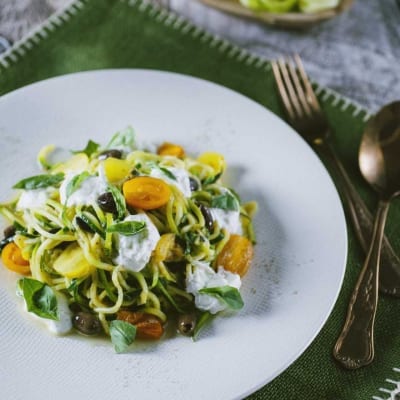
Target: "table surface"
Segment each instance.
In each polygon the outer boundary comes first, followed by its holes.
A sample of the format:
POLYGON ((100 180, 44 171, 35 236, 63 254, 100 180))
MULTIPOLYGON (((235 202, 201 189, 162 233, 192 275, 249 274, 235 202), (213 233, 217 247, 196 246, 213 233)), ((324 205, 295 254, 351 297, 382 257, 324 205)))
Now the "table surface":
MULTIPOLYGON (((397 64, 400 54, 400 11, 399 2, 395 0, 387 0, 381 3, 374 0, 356 0, 351 10, 336 18, 304 31, 291 31, 278 28, 228 15, 201 4, 196 0, 152 0, 191 20, 207 30, 253 52, 271 59, 287 54, 299 52, 303 58, 308 72, 313 79, 347 97, 374 112, 383 104, 398 99, 400 91, 400 69, 397 64)), ((0 6, 0 47, 19 40, 56 11, 70 4, 74 0, 2 0, 0 6)))

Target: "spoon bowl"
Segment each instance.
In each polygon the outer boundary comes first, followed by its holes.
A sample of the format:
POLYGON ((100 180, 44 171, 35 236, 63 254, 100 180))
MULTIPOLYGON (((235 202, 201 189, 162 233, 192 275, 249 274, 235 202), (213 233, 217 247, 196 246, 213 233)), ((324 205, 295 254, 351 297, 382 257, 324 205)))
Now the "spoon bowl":
POLYGON ((400 102, 394 102, 384 107, 370 122, 367 126, 361 142, 359 154, 359 163, 360 169, 364 177, 375 190, 383 197, 389 198, 397 196, 400 191, 399 185, 400 181, 400 102))
POLYGON ((400 194, 400 100, 383 107, 368 123, 362 138, 359 153, 359 165, 364 178, 379 195, 379 199, 369 251, 350 299, 345 324, 333 350, 334 357, 345 367, 349 369, 355 369, 367 365, 373 361, 374 355, 374 325, 378 299, 378 290, 380 255, 385 224, 391 200, 400 194))

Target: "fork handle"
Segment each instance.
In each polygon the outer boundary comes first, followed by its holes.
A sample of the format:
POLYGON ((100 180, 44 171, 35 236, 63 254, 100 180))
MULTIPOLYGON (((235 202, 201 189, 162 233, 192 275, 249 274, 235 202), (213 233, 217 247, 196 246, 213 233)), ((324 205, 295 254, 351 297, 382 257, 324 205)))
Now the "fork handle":
POLYGON ((380 254, 384 228, 389 207, 389 200, 381 200, 378 206, 370 248, 366 259, 358 279, 350 300, 346 320, 343 329, 337 341, 333 351, 334 357, 345 367, 349 369, 356 369, 369 364, 373 361, 374 355, 374 324, 378 300, 378 287, 380 254))
MULTIPOLYGON (((328 141, 318 142, 318 147, 331 159, 339 180, 339 186, 353 224, 354 230, 364 252, 367 253, 369 244, 372 236, 374 227, 372 215, 354 187, 344 167, 331 144, 328 141)), ((385 234, 382 241, 379 282, 379 288, 382 293, 398 297, 400 297, 400 259, 395 252, 385 234)))

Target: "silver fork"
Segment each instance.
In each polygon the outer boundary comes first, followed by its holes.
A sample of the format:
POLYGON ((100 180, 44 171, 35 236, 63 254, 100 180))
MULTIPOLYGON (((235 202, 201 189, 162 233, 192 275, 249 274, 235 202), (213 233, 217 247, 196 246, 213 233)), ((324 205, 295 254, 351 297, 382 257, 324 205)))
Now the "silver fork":
MULTIPOLYGON (((296 54, 292 59, 280 59, 271 63, 280 96, 287 114, 288 120, 294 129, 309 142, 311 146, 328 157, 331 161, 338 180, 340 192, 349 214, 357 237, 365 253, 367 252, 373 230, 373 219, 370 212, 354 187, 344 167, 336 153, 330 141, 331 135, 330 127, 317 99, 300 57, 296 54)), ((384 236, 381 253, 380 276, 380 291, 400 298, 400 260, 389 243, 388 239, 384 236)))

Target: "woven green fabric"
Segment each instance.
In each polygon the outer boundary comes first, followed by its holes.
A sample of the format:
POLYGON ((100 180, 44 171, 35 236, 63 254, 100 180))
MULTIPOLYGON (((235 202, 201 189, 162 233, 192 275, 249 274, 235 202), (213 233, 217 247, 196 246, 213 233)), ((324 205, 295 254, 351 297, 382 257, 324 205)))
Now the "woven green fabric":
MULTIPOLYGON (((0 95, 33 82, 58 75, 85 70, 108 68, 143 68, 167 70, 191 75, 219 83, 250 97, 279 115, 283 116, 270 67, 267 61, 254 57, 224 41, 216 38, 183 20, 138 1, 106 0, 82 0, 77 2, 62 15, 51 19, 42 30, 28 38, 0 60, 0 95)), ((380 299, 376 326, 376 360, 371 366, 355 371, 344 371, 332 360, 331 351, 342 325, 349 297, 363 259, 362 252, 349 225, 349 255, 346 275, 339 299, 327 323, 314 341, 298 360, 272 382, 249 397, 253 400, 264 399, 337 399, 346 400, 379 398, 385 399, 390 396, 379 388, 394 389, 394 383, 386 382, 386 378, 399 380, 400 368, 400 301, 389 297, 380 299)), ((357 154, 360 136, 365 123, 366 112, 329 91, 322 89, 318 93, 323 106, 333 127, 338 151, 358 189, 371 208, 376 205, 376 198, 361 178, 357 166, 357 154)), ((400 204, 395 202, 390 210, 387 232, 395 248, 400 252, 400 204)))

